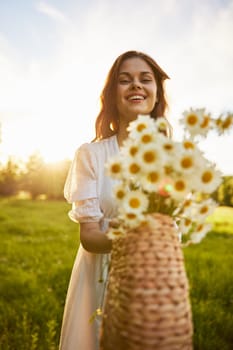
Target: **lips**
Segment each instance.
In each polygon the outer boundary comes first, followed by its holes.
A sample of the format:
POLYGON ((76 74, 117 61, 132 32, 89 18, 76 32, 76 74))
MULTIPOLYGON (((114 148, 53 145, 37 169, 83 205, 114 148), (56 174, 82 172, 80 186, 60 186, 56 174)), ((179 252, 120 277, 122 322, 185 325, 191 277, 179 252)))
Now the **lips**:
POLYGON ((135 95, 131 95, 127 96, 127 100, 132 101, 136 101, 145 100, 146 97, 143 95, 137 94, 133 94, 135 95))

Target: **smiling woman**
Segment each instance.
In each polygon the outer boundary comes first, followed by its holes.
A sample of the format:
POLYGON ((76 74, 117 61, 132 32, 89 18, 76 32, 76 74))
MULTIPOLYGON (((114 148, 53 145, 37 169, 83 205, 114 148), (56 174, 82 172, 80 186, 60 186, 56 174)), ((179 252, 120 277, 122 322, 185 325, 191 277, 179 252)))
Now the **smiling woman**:
POLYGON ((126 127, 130 121, 134 120, 136 116, 142 113, 145 114, 149 114, 153 109, 157 101, 157 86, 155 78, 153 71, 149 65, 143 60, 141 58, 135 57, 126 60, 122 63, 119 74, 119 78, 117 88, 117 100, 116 100, 119 116, 120 124, 122 129, 126 130, 126 127))
MULTIPOLYGON (((165 120, 164 116, 167 106, 164 91, 164 81, 168 77, 151 57, 145 54, 135 51, 129 51, 118 57, 110 70, 101 97, 101 108, 96 121, 96 136, 94 142, 84 144, 79 147, 76 153, 67 178, 65 188, 65 197, 72 206, 69 215, 72 220, 80 223, 80 245, 71 276, 64 313, 60 346, 60 350, 71 350, 82 349, 95 350, 99 349, 99 334, 100 320, 98 316, 98 311, 102 306, 105 294, 108 272, 109 254, 111 250, 111 242, 105 234, 113 223, 117 213, 117 204, 112 195, 114 181, 105 173, 105 165, 108 159, 119 152, 119 147, 127 137, 129 122, 136 119, 137 115, 141 114, 143 119, 148 113, 155 119, 165 120), (93 317, 97 312, 97 318, 93 317)), ((133 171, 137 171, 132 163, 133 171)))

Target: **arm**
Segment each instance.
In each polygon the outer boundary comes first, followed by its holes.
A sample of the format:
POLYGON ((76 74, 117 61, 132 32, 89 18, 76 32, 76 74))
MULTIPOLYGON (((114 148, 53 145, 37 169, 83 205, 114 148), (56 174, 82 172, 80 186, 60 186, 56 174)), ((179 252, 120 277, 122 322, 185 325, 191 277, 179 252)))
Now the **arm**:
POLYGON ((87 222, 83 223, 80 223, 80 238, 82 245, 86 251, 93 253, 110 253, 112 244, 110 239, 102 232, 100 230, 99 223, 97 222, 87 222))

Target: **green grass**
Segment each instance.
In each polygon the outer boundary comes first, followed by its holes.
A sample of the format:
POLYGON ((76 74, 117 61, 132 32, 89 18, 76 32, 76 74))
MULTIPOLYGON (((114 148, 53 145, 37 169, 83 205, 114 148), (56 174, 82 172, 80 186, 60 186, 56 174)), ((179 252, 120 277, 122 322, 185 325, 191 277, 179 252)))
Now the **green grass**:
POLYGON ((69 207, 66 203, 59 202, 0 200, 0 235, 1 239, 0 252, 0 272, 1 276, 0 289, 0 350, 8 350, 31 350, 35 349, 52 350, 57 348, 60 327, 66 291, 69 279, 70 272, 75 256, 78 245, 78 226, 70 221, 67 215, 69 207))
POLYGON ((227 207, 220 207, 215 210, 213 215, 209 217, 209 222, 213 223, 213 232, 208 234, 206 238, 201 243, 197 245, 184 248, 184 253, 187 273, 189 278, 190 286, 190 293, 192 305, 194 329, 194 340, 195 350, 228 350, 232 349, 233 339, 233 269, 233 208, 227 207))
POLYGON ((212 233, 205 238, 200 245, 189 247, 184 249, 186 268, 189 277, 190 285, 190 291, 192 304, 195 335, 195 349, 202 350, 228 350, 232 349, 233 339, 233 273, 232 269, 233 263, 233 235, 228 234, 212 233))
MULTIPOLYGON (((58 348, 59 335, 66 292, 71 270, 79 242, 78 225, 70 221, 67 215, 70 206, 64 202, 54 201, 35 201, 11 199, 0 199, 0 271, 1 275, 0 286, 0 350, 54 350, 58 348)), ((193 313, 195 350, 232 350, 233 338, 233 253, 233 209, 227 208, 218 208, 210 219, 214 224, 214 232, 209 234, 200 245, 186 247, 184 251, 187 271, 190 283, 190 290, 193 313)))

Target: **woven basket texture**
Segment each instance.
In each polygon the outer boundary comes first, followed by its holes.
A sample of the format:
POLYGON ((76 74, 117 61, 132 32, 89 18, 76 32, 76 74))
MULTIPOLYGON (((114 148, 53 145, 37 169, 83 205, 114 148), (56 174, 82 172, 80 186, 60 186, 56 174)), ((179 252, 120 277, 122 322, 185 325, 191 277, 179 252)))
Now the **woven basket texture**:
POLYGON ((184 264, 183 253, 173 221, 170 217, 162 214, 149 214, 147 224, 128 232, 126 236, 113 242, 109 279, 107 289, 104 306, 100 337, 100 350, 189 350, 193 348, 192 344, 193 330, 191 308, 189 297, 189 286, 184 264))

